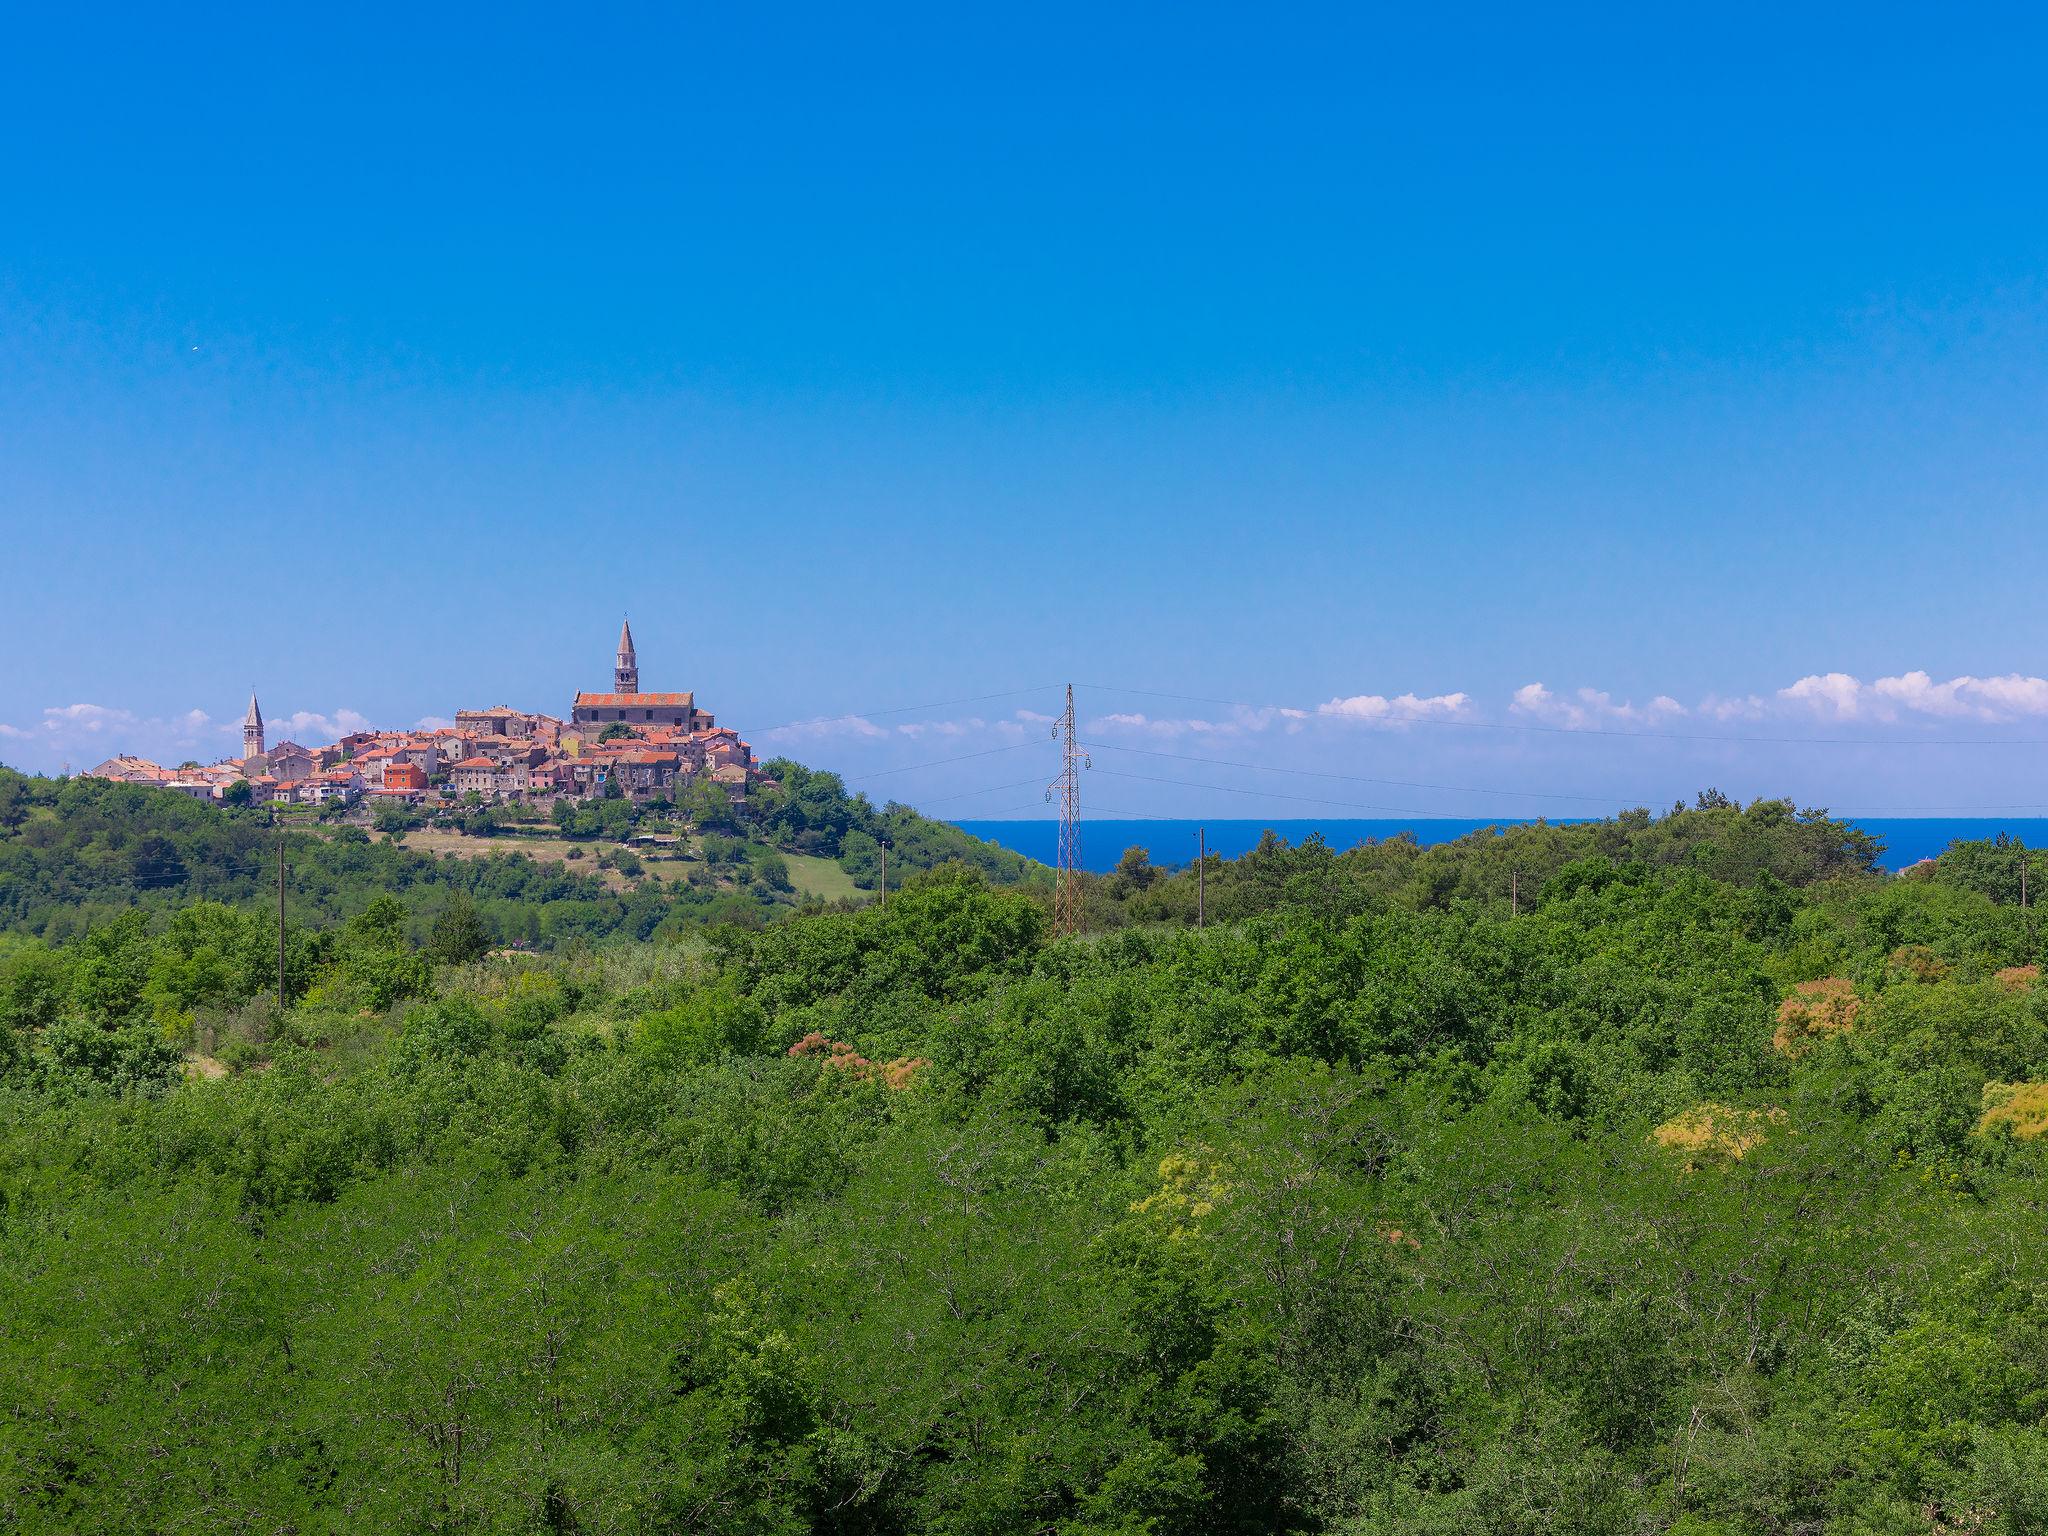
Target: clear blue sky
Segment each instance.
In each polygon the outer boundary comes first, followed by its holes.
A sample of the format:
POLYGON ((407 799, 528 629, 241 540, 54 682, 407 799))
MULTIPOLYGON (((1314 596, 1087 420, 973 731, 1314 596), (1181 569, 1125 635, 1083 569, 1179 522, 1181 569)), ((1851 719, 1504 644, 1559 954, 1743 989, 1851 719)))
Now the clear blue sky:
MULTIPOLYGON (((1711 734, 2048 739, 2048 474, 2048 111, 2038 8, 1197 9, 491 7, 21 10, 0 67, 0 511, 9 575, 0 605, 0 760, 48 770, 120 747, 213 757, 255 683, 271 713, 403 723, 481 702, 556 708, 605 678, 622 609, 641 640, 644 686, 687 688, 742 728, 1069 680, 1293 707, 1303 719, 1084 689, 1082 717, 1104 744, 1460 785, 1661 800, 1707 783, 1846 806, 2048 801, 2048 748, 1840 748, 1663 739, 1711 734), (1373 697, 1466 725, 1374 724, 1373 697)), ((1046 694, 760 740, 857 775, 1010 743, 1046 694)), ((862 781, 951 815, 1009 808, 1033 791, 964 793, 1041 770, 1035 748, 862 781)), ((1122 810, 1315 814, 1319 807, 1130 779, 1096 794, 1122 810)), ((1476 815, 1546 809, 1543 802, 1407 791, 1403 805, 1476 815)), ((1279 778, 1150 758, 1162 777, 1277 788, 1279 778)), ((1302 792, 1388 803, 1394 794, 1324 781, 1302 792)))

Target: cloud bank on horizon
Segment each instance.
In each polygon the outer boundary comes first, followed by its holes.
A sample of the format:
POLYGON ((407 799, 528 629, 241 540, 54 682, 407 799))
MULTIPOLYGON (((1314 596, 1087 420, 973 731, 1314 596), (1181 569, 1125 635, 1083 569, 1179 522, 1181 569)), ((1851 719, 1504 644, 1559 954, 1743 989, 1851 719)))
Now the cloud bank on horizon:
MULTIPOLYGON (((1143 738, 1225 738, 1272 733, 1298 737, 1318 726, 1362 725, 1397 730, 1438 723, 1576 731, 1666 733, 1691 722, 1703 728, 1685 732, 1705 741, 1720 739, 1710 728, 1731 722, 1772 721, 1836 727, 1962 722, 1995 727, 2048 718, 2048 678, 2015 673, 1981 677, 1967 674, 1940 681, 1919 669, 1866 682, 1844 672, 1812 673, 1768 694, 1709 694, 1690 706, 1664 693, 1639 703, 1591 686, 1559 691, 1538 680, 1517 688, 1492 711, 1470 692, 1339 695, 1309 707, 1278 704, 1230 704, 1202 715, 1119 710, 1083 714, 1083 734, 1143 738)), ((198 707, 166 718, 90 702, 47 707, 39 719, 25 723, 0 722, 0 741, 13 745, 6 754, 32 769, 89 767, 88 755, 229 752, 239 737, 239 719, 216 719, 198 707)), ((1056 717, 1041 711, 1020 708, 1010 713, 885 723, 854 713, 790 723, 757 733, 758 747, 794 752, 808 744, 1028 740, 1044 735, 1056 717)), ((323 710, 298 709, 269 719, 272 739, 322 743, 377 724, 362 712, 346 706, 323 710)), ((425 717, 415 727, 446 726, 444 717, 425 717)))

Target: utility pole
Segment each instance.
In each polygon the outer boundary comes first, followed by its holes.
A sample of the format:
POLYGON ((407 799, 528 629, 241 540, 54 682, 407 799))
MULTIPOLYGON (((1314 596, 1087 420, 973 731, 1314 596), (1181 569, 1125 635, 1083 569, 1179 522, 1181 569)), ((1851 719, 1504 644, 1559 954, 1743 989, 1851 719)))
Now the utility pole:
POLYGON ((886 857, 889 844, 885 841, 879 841, 880 857, 880 905, 882 909, 886 909, 887 888, 886 877, 886 857))
POLYGON ((1206 831, 1206 827, 1197 830, 1198 846, 1198 896, 1197 923, 1198 929, 1205 926, 1206 831))
POLYGON ((1511 917, 1518 917, 1518 870, 1511 870, 1511 917))
POLYGON ((1054 905, 1054 927, 1056 934, 1071 935, 1078 931, 1081 907, 1081 846, 1079 820, 1078 769, 1091 764, 1077 749, 1073 692, 1073 684, 1066 685, 1065 709, 1051 732, 1062 744, 1062 771, 1045 792, 1048 800, 1058 793, 1060 806, 1060 824, 1054 905))
POLYGON ((285 1006, 285 979, 286 957, 285 924, 285 874, 283 838, 280 834, 277 839, 277 868, 278 924, 277 1010, 281 1016, 285 1006))

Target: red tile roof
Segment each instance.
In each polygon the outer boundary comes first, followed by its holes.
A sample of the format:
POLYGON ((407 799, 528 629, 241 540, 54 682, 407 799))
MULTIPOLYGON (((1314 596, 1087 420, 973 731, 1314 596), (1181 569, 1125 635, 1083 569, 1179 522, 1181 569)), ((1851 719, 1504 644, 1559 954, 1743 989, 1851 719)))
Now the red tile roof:
POLYGON ((586 693, 578 692, 574 702, 576 707, 611 708, 646 708, 693 707, 694 693, 586 693))

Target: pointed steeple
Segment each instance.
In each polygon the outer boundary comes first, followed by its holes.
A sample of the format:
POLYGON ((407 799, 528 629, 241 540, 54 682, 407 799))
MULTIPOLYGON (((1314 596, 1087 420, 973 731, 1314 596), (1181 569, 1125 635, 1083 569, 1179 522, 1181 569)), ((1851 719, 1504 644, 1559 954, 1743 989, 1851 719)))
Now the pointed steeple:
POLYGON ((638 693, 637 659, 629 623, 623 619, 615 670, 615 691, 622 694, 638 693))
POLYGON ((265 752, 265 726, 253 686, 251 697, 243 725, 244 759, 262 756, 265 752))

